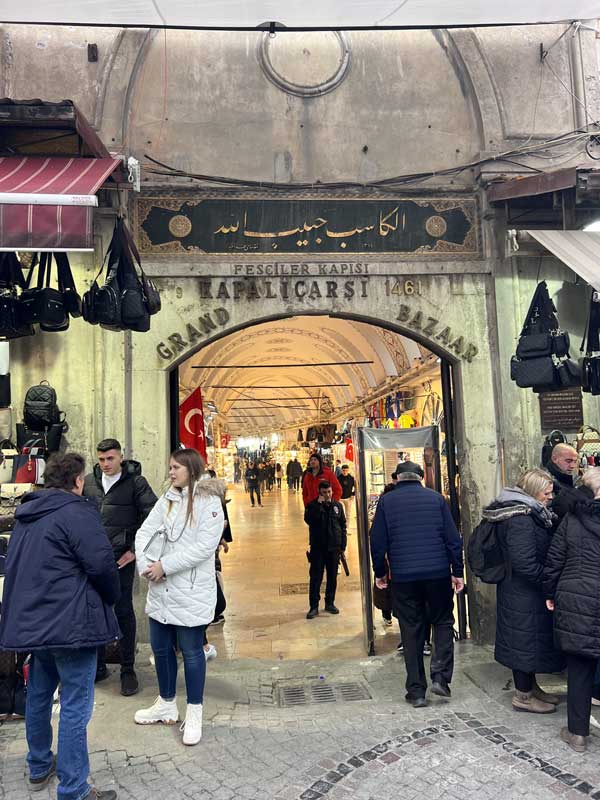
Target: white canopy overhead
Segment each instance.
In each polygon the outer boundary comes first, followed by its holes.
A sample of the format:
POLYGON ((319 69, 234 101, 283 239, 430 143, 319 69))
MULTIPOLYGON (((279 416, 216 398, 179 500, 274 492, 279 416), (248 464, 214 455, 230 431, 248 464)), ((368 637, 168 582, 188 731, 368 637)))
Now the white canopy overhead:
POLYGON ((598 291, 600 291, 600 233, 581 231, 529 230, 528 233, 598 291))
POLYGON ((595 0, 505 0, 500 3, 489 0, 403 0, 293 0, 286 2, 270 0, 139 0, 22 0, 0 0, 0 23, 66 24, 104 26, 227 28, 252 29, 273 21, 290 28, 308 28, 313 29, 367 27, 437 27, 530 24, 600 18, 600 2, 595 0))

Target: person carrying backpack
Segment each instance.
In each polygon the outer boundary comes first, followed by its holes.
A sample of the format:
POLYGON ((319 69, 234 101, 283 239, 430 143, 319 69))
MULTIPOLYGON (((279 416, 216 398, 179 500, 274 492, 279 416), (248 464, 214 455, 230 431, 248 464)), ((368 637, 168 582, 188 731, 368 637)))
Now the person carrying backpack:
MULTIPOLYGON (((523 473, 514 487, 503 489, 494 502, 483 511, 483 521, 493 523, 497 544, 504 556, 503 578, 497 582, 497 609, 495 655, 496 661, 512 670, 515 690, 511 705, 517 711, 543 714, 555 712, 559 698, 542 690, 536 681, 536 673, 560 672, 564 667, 564 656, 554 647, 552 614, 547 610, 542 585, 543 570, 547 552, 551 543, 554 517, 548 506, 552 499, 553 491, 552 475, 539 468, 523 473)), ((469 547, 469 562, 472 555, 469 547)))

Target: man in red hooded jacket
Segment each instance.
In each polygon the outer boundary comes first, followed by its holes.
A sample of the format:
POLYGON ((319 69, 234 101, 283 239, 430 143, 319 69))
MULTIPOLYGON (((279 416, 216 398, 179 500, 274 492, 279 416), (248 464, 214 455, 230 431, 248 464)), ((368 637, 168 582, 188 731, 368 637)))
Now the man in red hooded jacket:
POLYGON ((333 493, 333 500, 339 503, 342 493, 342 489, 340 484, 333 471, 328 467, 323 465, 322 457, 319 453, 315 453, 310 456, 307 469, 304 473, 302 480, 302 487, 303 501, 305 507, 319 496, 319 482, 326 481, 330 483, 333 493))

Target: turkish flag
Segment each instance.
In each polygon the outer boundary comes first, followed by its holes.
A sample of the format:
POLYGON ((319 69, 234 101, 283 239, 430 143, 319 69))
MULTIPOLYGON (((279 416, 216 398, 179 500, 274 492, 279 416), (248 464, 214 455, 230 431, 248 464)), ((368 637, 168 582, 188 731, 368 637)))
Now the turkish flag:
POLYGON ((354 461, 354 449, 353 444, 351 439, 347 439, 346 442, 345 459, 348 461, 354 461))
POLYGON ((179 406, 179 437, 182 444, 185 448, 196 449, 206 462, 207 457, 203 408, 201 388, 197 387, 179 406))

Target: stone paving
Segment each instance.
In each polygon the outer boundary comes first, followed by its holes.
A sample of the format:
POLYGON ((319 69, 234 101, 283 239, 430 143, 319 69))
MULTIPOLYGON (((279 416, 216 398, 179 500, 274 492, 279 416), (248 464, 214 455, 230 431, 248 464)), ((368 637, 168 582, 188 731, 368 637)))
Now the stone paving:
MULTIPOLYGON (((157 689, 144 647, 138 661, 143 691, 133 699, 119 696, 117 672, 97 688, 95 712, 89 731, 92 776, 97 786, 116 789, 121 800, 167 797, 171 800, 222 800, 243 799, 304 800, 337 799, 368 800, 391 795, 407 800, 418 798, 566 798, 600 798, 600 740, 591 736, 587 754, 575 755, 557 736, 567 714, 563 703, 558 713, 542 717, 512 712, 510 674, 493 663, 490 650, 464 642, 457 646, 457 666, 452 701, 432 697, 428 707, 417 711, 404 701, 404 665, 397 655, 349 661, 309 662, 210 661, 203 740, 198 747, 184 748, 178 727, 135 726, 131 718, 136 708, 153 701, 157 689), (283 707, 278 704, 282 687, 336 684, 355 682, 368 689, 372 699, 283 707)), ((55 798, 57 784, 30 796, 25 780, 24 722, 10 720, 0 726, 0 799, 55 798)), ((562 690, 560 675, 541 681, 547 688, 562 690)))

